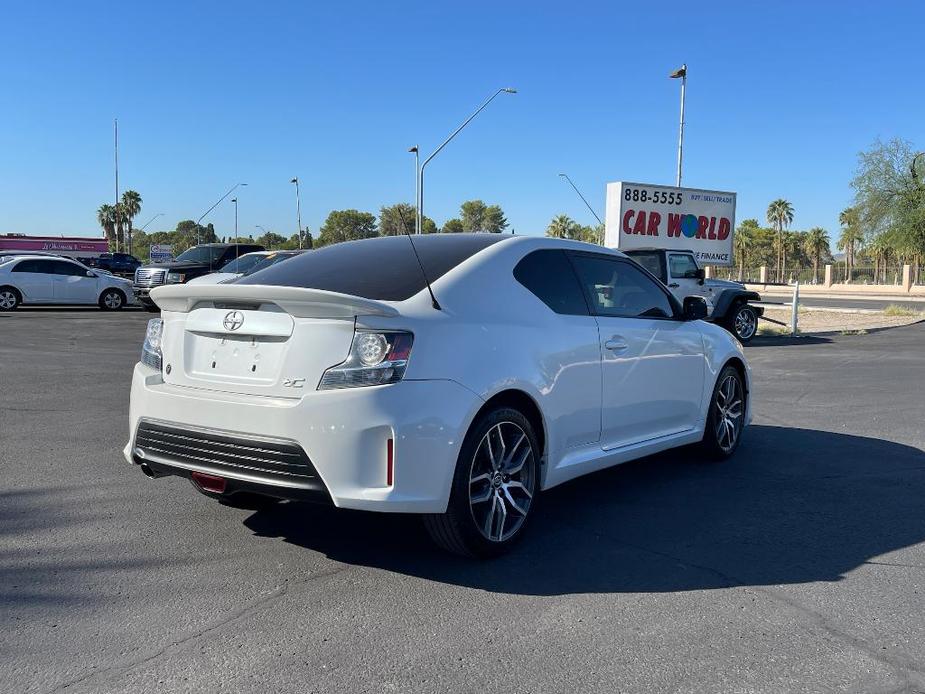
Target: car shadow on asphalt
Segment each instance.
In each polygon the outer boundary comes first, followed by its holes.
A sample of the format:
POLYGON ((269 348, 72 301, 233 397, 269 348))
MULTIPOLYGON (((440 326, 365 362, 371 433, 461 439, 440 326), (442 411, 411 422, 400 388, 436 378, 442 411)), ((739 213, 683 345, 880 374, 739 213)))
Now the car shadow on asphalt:
POLYGON ((785 336, 759 336, 753 338, 748 344, 747 348, 773 347, 788 346, 804 346, 831 343, 831 339, 827 337, 811 335, 785 336))
POLYGON ((436 581, 502 593, 544 595, 598 592, 664 592, 840 580, 846 573, 891 551, 925 541, 925 453, 916 448, 878 439, 787 427, 751 426, 735 458, 723 463, 704 463, 689 449, 664 453, 588 476, 542 493, 528 535, 509 555, 487 562, 462 559, 433 549, 419 520, 413 517, 343 511, 303 504, 280 504, 252 514, 244 524, 260 537, 276 537, 347 564, 368 566, 436 581))

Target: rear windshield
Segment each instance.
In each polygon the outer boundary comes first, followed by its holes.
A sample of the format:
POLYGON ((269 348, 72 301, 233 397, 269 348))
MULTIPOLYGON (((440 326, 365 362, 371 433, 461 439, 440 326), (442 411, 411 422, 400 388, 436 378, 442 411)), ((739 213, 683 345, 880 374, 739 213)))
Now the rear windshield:
MULTIPOLYGON (((288 261, 277 264, 238 280, 237 284, 257 284, 309 288, 330 291, 372 299, 392 301, 403 301, 423 290, 426 286, 409 238, 405 236, 393 236, 341 243, 306 252, 288 261)), ((434 234, 415 236, 414 243, 429 278, 433 282, 476 253, 506 237, 496 234, 484 233, 480 234, 434 234)))

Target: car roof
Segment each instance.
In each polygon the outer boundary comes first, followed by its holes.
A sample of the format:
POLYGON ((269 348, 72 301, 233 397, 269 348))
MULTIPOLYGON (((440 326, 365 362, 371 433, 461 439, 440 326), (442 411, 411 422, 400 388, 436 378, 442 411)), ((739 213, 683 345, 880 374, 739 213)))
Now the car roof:
POLYGON ((77 260, 68 257, 55 254, 43 253, 37 252, 39 253, 25 253, 3 254, 5 256, 9 256, 20 259, 44 259, 42 260, 55 259, 67 262, 77 262, 80 264, 77 260))
POLYGON ((693 253, 692 249, 665 248, 653 247, 638 247, 640 248, 626 249, 623 253, 630 254, 638 251, 647 252, 662 252, 685 253, 693 253))

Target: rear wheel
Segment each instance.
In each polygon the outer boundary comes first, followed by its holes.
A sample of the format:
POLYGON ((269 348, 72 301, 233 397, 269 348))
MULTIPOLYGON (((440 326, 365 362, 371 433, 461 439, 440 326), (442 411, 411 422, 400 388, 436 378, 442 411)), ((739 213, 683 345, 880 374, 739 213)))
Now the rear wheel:
POLYGON ((13 311, 21 302, 20 294, 14 289, 10 287, 0 287, 0 311, 13 311))
POLYGON ((482 414, 470 429, 465 439, 458 459, 446 513, 424 516, 425 526, 436 543, 448 551, 466 556, 485 558, 499 555, 507 551, 522 537, 534 507, 539 486, 539 447, 533 427, 521 412, 507 407, 502 407, 482 414))
POLYGON ((713 459, 722 460, 732 456, 739 444, 744 427, 747 402, 747 397, 741 373, 731 365, 725 367, 721 372, 714 389, 701 446, 706 454, 713 459))
POLYGON ((734 334, 740 342, 744 344, 750 341, 757 334, 758 318, 757 311, 751 306, 747 304, 738 304, 733 310, 726 326, 728 330, 734 334))
POLYGON ((101 295, 98 302, 101 309, 106 310, 118 310, 122 309, 125 303, 125 296, 121 291, 114 289, 106 289, 101 295))

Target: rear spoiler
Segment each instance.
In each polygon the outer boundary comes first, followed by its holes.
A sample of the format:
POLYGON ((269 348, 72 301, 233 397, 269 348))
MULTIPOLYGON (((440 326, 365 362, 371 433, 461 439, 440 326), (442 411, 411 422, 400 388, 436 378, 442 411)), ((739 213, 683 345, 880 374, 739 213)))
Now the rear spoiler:
POLYGON ((358 315, 397 316, 399 312, 395 307, 385 302, 329 291, 296 287, 267 285, 231 284, 203 285, 178 284, 160 286, 151 290, 150 297, 162 310, 188 313, 198 304, 211 301, 232 304, 252 304, 273 303, 294 316, 313 318, 348 318, 358 315))

